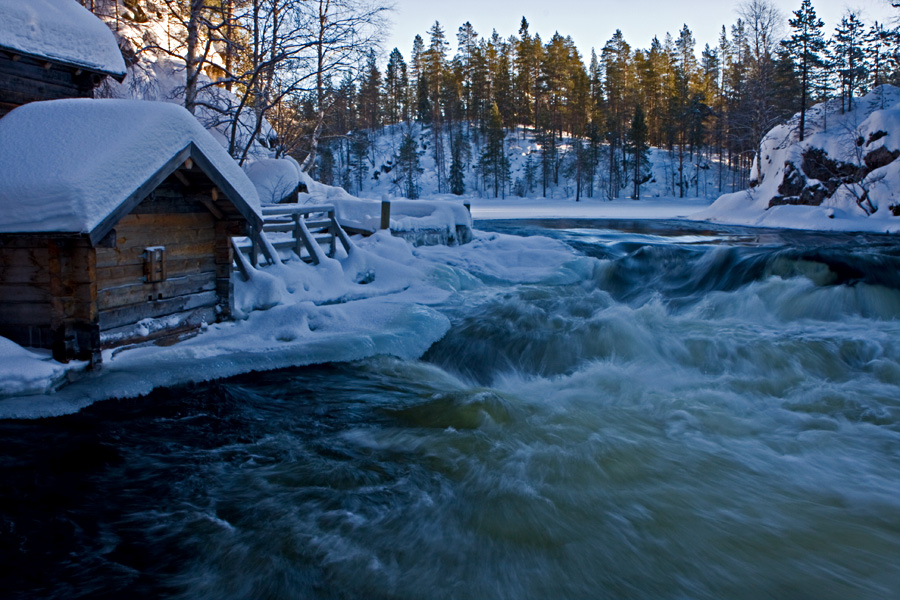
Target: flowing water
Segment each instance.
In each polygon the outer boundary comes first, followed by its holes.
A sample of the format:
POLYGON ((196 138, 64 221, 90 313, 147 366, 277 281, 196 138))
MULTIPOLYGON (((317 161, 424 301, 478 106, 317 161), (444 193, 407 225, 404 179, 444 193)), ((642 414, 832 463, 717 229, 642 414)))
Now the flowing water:
POLYGON ((41 421, 0 423, 0 596, 17 598, 314 598, 482 599, 695 598, 884 599, 900 597, 900 245, 892 237, 780 233, 678 225, 556 221, 549 223, 484 223, 497 232, 558 237, 592 260, 576 282, 516 284, 496 280, 457 294, 442 307, 454 326, 418 363, 381 358, 351 364, 292 369, 155 392, 145 399, 99 403, 73 416, 41 421))

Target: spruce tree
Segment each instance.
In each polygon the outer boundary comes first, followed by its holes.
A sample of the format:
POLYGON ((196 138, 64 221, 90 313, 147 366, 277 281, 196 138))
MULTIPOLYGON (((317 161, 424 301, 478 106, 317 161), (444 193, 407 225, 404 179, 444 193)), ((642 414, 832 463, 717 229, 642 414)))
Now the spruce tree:
POLYGON ((390 54, 384 77, 385 97, 385 108, 388 124, 395 124, 409 119, 407 95, 408 81, 407 65, 398 49, 394 48, 390 54))
POLYGON ((628 148, 633 157, 633 189, 632 198, 636 200, 640 198, 640 186, 644 179, 643 173, 647 163, 647 154, 649 149, 648 140, 648 128, 645 119, 644 111, 639 103, 635 108, 634 114, 628 134, 628 148))
POLYGON ((533 154, 529 152, 529 153, 526 157, 524 168, 524 181, 523 181, 526 194, 530 194, 533 193, 537 177, 537 164, 533 158, 533 154))
POLYGON ((809 93, 815 79, 816 72, 822 65, 822 56, 825 46, 825 42, 822 30, 825 22, 818 18, 810 0, 802 0, 801 8, 794 12, 795 17, 788 21, 792 31, 790 38, 782 42, 799 69, 800 75, 800 90, 801 96, 799 141, 803 142, 805 135, 805 119, 809 93))
POLYGON ((420 190, 418 181, 420 176, 423 171, 419 163, 419 155, 418 146, 415 140, 411 135, 406 134, 401 143, 397 160, 397 168, 399 176, 394 182, 401 187, 403 194, 410 199, 418 199, 420 190))
POLYGON ((494 198, 505 192, 506 183, 509 179, 509 162, 504 150, 504 140, 505 134, 501 117, 498 106, 495 102, 491 108, 491 114, 486 133, 485 149, 480 162, 481 169, 486 185, 490 185, 493 189, 494 198))
POLYGON ((848 100, 848 110, 853 110, 853 96, 856 89, 864 80, 866 72, 865 65, 865 55, 863 50, 864 26, 854 11, 847 11, 835 31, 834 38, 834 52, 841 65, 842 89, 846 88, 848 100))
POLYGON ((453 145, 449 179, 450 189, 452 194, 459 196, 465 194, 464 168, 462 158, 461 144, 458 142, 453 145))

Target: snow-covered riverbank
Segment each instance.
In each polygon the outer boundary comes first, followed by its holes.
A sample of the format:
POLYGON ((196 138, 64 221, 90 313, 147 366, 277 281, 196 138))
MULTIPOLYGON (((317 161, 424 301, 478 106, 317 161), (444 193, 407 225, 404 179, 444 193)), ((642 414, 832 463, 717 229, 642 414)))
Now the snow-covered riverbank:
POLYGON ((28 351, 4 339, 0 349, 0 418, 36 418, 71 413, 102 399, 143 395, 156 387, 210 380, 247 372, 337 361, 351 361, 378 355, 390 355, 405 359, 416 359, 448 331, 449 320, 431 306, 447 299, 453 292, 482 285, 479 277, 514 282, 527 282, 570 277, 573 264, 583 263, 566 244, 542 237, 528 238, 482 233, 472 242, 463 246, 415 247, 382 231, 367 239, 358 238, 351 253, 313 267, 297 260, 253 272, 250 282, 236 282, 238 321, 210 325, 196 337, 168 347, 150 345, 105 351, 101 370, 88 372, 84 363, 59 364, 46 353, 28 351))

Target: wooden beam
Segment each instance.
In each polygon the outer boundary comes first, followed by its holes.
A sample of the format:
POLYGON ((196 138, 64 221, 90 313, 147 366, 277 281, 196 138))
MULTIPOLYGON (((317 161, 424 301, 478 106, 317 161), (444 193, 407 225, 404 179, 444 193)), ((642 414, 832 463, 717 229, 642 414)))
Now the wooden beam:
POLYGON ((200 201, 216 218, 220 220, 224 219, 224 215, 221 210, 212 203, 213 202, 206 198, 201 198, 200 201))
POLYGON ((184 165, 185 169, 190 170, 192 169, 193 165, 193 160, 189 157, 184 161, 184 165))
POLYGON ((185 174, 180 171, 180 169, 174 171, 173 174, 185 187, 190 187, 190 182, 185 174))
POLYGON ((211 195, 213 202, 218 202, 219 198, 219 193, 218 188, 214 186, 211 191, 211 195))

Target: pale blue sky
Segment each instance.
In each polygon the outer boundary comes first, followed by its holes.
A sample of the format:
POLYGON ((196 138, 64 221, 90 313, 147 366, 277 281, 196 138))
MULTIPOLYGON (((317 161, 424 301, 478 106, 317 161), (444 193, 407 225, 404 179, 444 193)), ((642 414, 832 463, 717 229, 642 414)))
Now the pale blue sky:
MULTIPOLYGON (((392 0, 397 8, 391 16, 393 24, 384 42, 386 53, 396 46, 408 61, 414 37, 418 32, 428 44, 427 31, 436 19, 440 22, 455 52, 456 32, 467 19, 481 36, 489 36, 494 27, 503 38, 517 33, 522 15, 528 19, 532 35, 537 31, 545 42, 555 31, 571 36, 587 61, 592 46, 598 52, 618 27, 622 30, 626 40, 635 48, 647 48, 654 34, 663 39, 667 30, 675 36, 685 23, 692 29, 700 52, 705 43, 715 46, 722 24, 728 27, 736 21, 738 1, 728 0, 487 0, 392 0)), ((830 35, 847 6, 858 8, 868 26, 873 20, 886 21, 895 15, 900 15, 900 10, 892 9, 885 0, 813 0, 813 6, 826 24, 826 36, 830 35)), ((800 6, 801 0, 774 0, 786 17, 800 6)))

